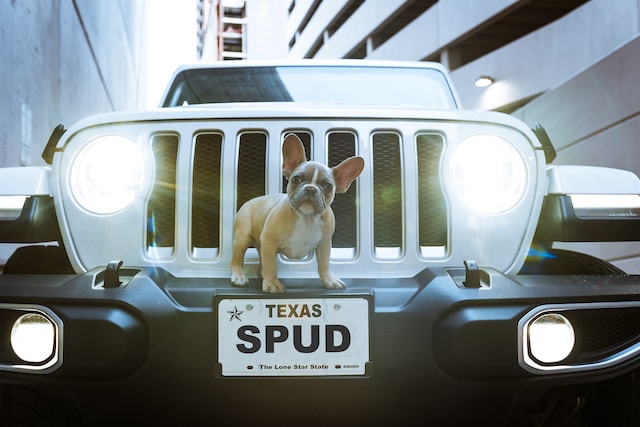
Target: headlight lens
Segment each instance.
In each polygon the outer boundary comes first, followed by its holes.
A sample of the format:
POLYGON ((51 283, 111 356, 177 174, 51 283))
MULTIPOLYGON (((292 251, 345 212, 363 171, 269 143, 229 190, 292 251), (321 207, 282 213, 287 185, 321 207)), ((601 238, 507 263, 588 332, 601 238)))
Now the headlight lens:
POLYGON ((144 159, 140 148, 132 141, 122 136, 116 135, 110 135, 97 138, 91 141, 81 150, 71 164, 70 183, 72 193, 77 202, 85 209, 91 212, 99 214, 112 214, 125 208, 133 202, 141 189, 144 182, 144 159))
POLYGON ((516 206, 523 196, 526 188, 527 169, 521 154, 513 145, 498 136, 481 134, 469 137, 460 143, 452 154, 450 170, 451 180, 454 191, 463 202, 472 209, 481 213, 494 214, 504 212, 516 206))
POLYGON ((568 319, 560 314, 554 313, 544 314, 532 321, 529 325, 528 329, 529 349, 533 357, 538 361, 544 363, 557 363, 567 358, 574 348, 575 342, 575 334, 572 326, 568 319))
POLYGON ((48 318, 41 314, 37 313, 28 313, 19 317, 14 324, 11 333, 11 345, 14 352, 19 358, 26 362, 33 363, 41 363, 45 361, 53 355, 55 348, 56 337, 55 326, 48 318))

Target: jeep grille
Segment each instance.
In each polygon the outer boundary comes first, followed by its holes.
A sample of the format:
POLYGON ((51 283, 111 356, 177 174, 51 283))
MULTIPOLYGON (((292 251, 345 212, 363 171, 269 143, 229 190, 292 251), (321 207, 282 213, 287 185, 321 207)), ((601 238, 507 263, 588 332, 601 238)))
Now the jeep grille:
MULTIPOLYGON (((286 133, 293 132, 300 137, 306 147, 308 157, 313 158, 324 149, 329 166, 334 166, 345 159, 356 154, 363 155, 372 172, 373 182, 372 190, 373 221, 371 230, 359 229, 359 210, 365 208, 358 200, 359 185, 354 185, 344 194, 337 195, 332 207, 336 216, 336 229, 333 239, 333 258, 353 258, 358 250, 358 233, 372 233, 375 256, 382 258, 399 258, 404 250, 404 195, 416 194, 418 201, 418 241, 423 253, 444 256, 448 237, 448 222, 447 206, 440 180, 440 165, 444 147, 444 138, 436 133, 421 133, 416 136, 417 160, 416 168, 418 188, 412 192, 405 189, 407 183, 402 153, 404 142, 401 134, 393 131, 376 131, 370 135, 371 157, 356 150, 360 146, 356 132, 330 129, 320 135, 304 130, 282 130, 277 144, 286 133)), ((281 162, 269 161, 267 145, 274 142, 267 131, 240 131, 233 140, 220 131, 204 132, 195 136, 193 149, 190 230, 192 251, 207 257, 215 257, 220 249, 223 233, 228 232, 228 223, 223 224, 221 212, 224 203, 234 203, 236 211, 247 200, 267 193, 268 180, 273 178, 273 172, 268 169, 281 162), (237 161, 223 160, 224 144, 237 143, 237 161), (228 193, 234 186, 225 184, 224 176, 230 176, 228 169, 234 170, 235 194, 228 193)), ((178 194, 177 170, 180 143, 178 134, 157 134, 152 137, 151 145, 155 163, 155 184, 147 205, 147 253, 167 254, 174 250, 176 230, 185 230, 185 224, 176 224, 178 194)))

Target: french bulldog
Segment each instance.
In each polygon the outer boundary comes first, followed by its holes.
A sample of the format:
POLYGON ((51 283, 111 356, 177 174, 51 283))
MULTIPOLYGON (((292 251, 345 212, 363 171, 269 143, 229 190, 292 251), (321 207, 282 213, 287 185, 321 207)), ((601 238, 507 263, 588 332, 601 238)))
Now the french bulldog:
POLYGON ((307 161, 303 144, 295 134, 288 134, 284 140, 282 149, 283 157, 282 173, 288 181, 286 193, 256 197, 243 204, 236 214, 234 225, 233 251, 231 265, 231 285, 245 287, 249 281, 243 270, 244 255, 249 246, 254 245, 259 253, 261 265, 258 266, 258 277, 262 277, 262 290, 266 293, 285 293, 285 286, 278 280, 276 254, 281 253, 291 259, 301 259, 315 249, 320 280, 324 287, 330 289, 341 289, 345 287, 344 282, 330 271, 329 262, 332 236, 335 228, 335 217, 330 206, 336 193, 345 193, 364 168, 364 158, 355 156, 347 159, 332 169, 319 162, 307 161))

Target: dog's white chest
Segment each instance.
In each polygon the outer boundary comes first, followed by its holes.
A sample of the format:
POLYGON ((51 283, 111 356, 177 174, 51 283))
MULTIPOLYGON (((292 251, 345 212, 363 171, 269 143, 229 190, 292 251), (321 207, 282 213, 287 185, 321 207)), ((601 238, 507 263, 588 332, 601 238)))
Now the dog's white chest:
POLYGON ((300 218, 295 224, 291 234, 288 240, 281 249, 281 252, 289 258, 298 259, 303 257, 316 248, 322 239, 322 227, 323 223, 321 219, 317 218, 312 220, 300 218))

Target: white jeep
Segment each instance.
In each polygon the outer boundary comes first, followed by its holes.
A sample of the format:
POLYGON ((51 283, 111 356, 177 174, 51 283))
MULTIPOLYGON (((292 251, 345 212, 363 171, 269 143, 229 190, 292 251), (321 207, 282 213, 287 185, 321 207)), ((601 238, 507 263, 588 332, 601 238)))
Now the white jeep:
POLYGON ((592 256, 553 248, 556 241, 640 241, 640 180, 630 172, 604 168, 551 165, 555 151, 542 127, 532 130, 514 117, 499 113, 462 110, 446 70, 437 64, 352 61, 273 63, 232 62, 179 68, 169 85, 159 110, 91 116, 67 129, 57 127, 42 154, 50 167, 0 169, 0 242, 23 245, 8 260, 0 277, 0 347, 1 419, 11 424, 46 417, 60 423, 108 423, 116 420, 190 424, 200 422, 342 424, 516 425, 636 425, 640 420, 640 279, 592 256), (281 143, 288 133, 296 133, 310 158, 333 166, 353 154, 365 158, 365 169, 349 190, 333 201, 336 223, 331 252, 331 268, 347 285, 343 291, 321 287, 312 254, 300 260, 278 256, 278 274, 288 291, 277 296, 262 293, 256 271, 258 252, 250 248, 244 260, 251 284, 239 290, 230 284, 234 213, 244 202, 259 195, 283 192, 281 143))

